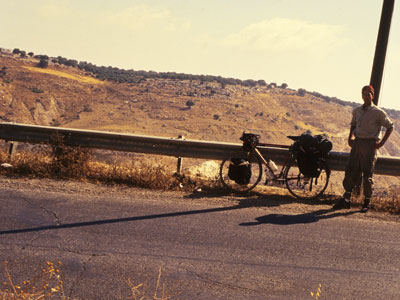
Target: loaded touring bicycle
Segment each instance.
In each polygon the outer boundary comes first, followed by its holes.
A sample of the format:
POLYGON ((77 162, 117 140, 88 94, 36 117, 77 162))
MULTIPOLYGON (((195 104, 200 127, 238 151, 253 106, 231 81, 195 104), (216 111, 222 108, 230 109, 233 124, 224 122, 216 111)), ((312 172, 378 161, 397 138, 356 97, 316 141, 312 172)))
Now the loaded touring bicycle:
POLYGON ((220 170, 220 178, 224 186, 230 190, 235 192, 242 193, 248 192, 257 186, 261 181, 265 172, 265 184, 281 185, 285 185, 291 194, 300 199, 312 199, 321 196, 327 188, 331 173, 328 163, 328 154, 332 147, 332 143, 323 135, 312 136, 308 134, 304 134, 299 136, 288 136, 293 142, 291 146, 286 146, 263 143, 259 142, 260 135, 249 133, 244 133, 240 139, 243 143, 243 150, 228 157, 221 163, 220 170), (259 149, 264 146, 275 147, 288 149, 289 151, 287 158, 280 170, 278 168, 272 160, 262 154, 259 149))

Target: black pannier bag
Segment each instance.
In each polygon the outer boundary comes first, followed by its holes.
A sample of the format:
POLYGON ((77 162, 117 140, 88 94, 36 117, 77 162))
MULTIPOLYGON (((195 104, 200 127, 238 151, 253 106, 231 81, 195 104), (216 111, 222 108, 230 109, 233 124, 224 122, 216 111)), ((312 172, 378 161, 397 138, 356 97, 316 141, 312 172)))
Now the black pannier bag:
POLYGON ((248 184, 250 182, 251 174, 251 165, 248 160, 241 158, 231 158, 231 159, 228 172, 228 177, 232 180, 234 180, 237 184, 244 185, 248 184))
POLYGON ((317 144, 316 146, 319 152, 321 157, 326 157, 328 153, 332 150, 333 145, 331 141, 329 141, 327 137, 324 135, 318 135, 314 136, 315 139, 317 144))
POLYGON ((303 134, 291 145, 290 150, 296 157, 299 168, 302 174, 308 177, 319 177, 321 169, 320 163, 322 158, 326 158, 329 152, 332 148, 332 143, 328 140, 326 136, 322 135, 311 136, 310 134, 303 134))

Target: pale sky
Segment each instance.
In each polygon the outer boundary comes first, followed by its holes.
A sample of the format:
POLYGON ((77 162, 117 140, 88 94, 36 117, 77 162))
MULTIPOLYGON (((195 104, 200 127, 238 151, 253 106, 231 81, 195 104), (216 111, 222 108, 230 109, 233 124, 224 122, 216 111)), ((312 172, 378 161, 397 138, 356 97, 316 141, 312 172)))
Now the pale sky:
MULTIPOLYGON (((263 79, 267 82, 286 83, 293 89, 301 88, 348 101, 361 102, 361 86, 369 84, 383 0, 164 0, 0 0, 0 47, 56 56, 90 62, 100 66, 111 66, 126 69, 194 74, 202 74, 256 80, 263 79)), ((393 16, 390 38, 379 106, 400 110, 400 103, 396 88, 400 80, 400 9, 397 2, 393 16)))

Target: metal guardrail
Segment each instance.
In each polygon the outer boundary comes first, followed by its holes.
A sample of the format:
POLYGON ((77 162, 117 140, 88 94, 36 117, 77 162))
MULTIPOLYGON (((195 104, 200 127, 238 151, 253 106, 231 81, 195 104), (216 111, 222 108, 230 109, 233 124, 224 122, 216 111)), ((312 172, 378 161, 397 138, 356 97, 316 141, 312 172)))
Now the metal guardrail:
MULTIPOLYGON (((153 154, 169 156, 221 160, 227 157, 232 153, 241 151, 243 144, 206 141, 177 139, 171 138, 157 137, 120 133, 63 128, 59 127, 40 126, 12 123, 0 123, 0 139, 7 141, 22 142, 35 144, 42 143, 51 143, 55 136, 62 136, 66 145, 131 152, 153 154)), ((400 176, 400 157, 388 157, 378 156, 375 173, 385 175, 396 176, 400 176)), ((260 147, 260 150, 263 155, 273 160, 278 164, 282 164, 287 158, 289 154, 287 148, 283 148, 279 147, 260 147)), ((338 152, 330 152, 329 157, 329 163, 332 170, 340 171, 344 171, 346 163, 350 153, 338 152)))

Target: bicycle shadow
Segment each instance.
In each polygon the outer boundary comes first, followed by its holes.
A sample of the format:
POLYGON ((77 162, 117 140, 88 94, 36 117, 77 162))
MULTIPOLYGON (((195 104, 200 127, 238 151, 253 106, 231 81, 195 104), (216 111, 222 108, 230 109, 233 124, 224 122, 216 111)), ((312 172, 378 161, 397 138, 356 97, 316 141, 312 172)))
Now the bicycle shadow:
POLYGON ((339 196, 335 195, 323 195, 317 199, 303 200, 297 198, 291 195, 285 194, 278 194, 271 192, 267 192, 251 191, 246 194, 239 194, 228 191, 224 189, 219 189, 217 190, 206 190, 203 192, 195 192, 183 197, 190 199, 215 198, 222 197, 229 197, 230 200, 237 202, 240 207, 275 207, 283 205, 294 204, 303 204, 315 206, 326 205, 333 205, 339 196))
POLYGON ((200 192, 193 193, 183 197, 189 199, 209 199, 214 198, 218 199, 225 198, 229 201, 241 208, 254 207, 275 207, 287 204, 294 203, 291 199, 285 196, 272 194, 268 195, 264 194, 259 194, 255 192, 251 192, 244 195, 232 193, 222 190, 220 191, 205 192, 199 193, 200 192))
POLYGON ((303 200, 290 195, 285 195, 253 191, 250 192, 246 195, 239 195, 234 193, 230 193, 225 190, 219 190, 218 192, 208 193, 194 193, 187 196, 187 198, 197 199, 202 198, 212 198, 220 196, 230 196, 233 201, 237 201, 237 208, 260 207, 275 207, 293 204, 302 204, 314 206, 328 205, 330 208, 313 211, 308 213, 292 215, 278 214, 271 214, 259 217, 255 219, 255 222, 248 222, 239 224, 239 226, 251 226, 265 224, 285 225, 304 224, 317 222, 320 220, 352 215, 359 212, 357 210, 353 211, 341 212, 331 208, 337 199, 337 195, 326 194, 321 196, 317 199, 303 200))
POLYGON ((256 218, 254 222, 250 222, 240 223, 239 226, 253 226, 265 224, 284 225, 288 225, 305 224, 314 223, 324 219, 329 219, 338 217, 343 216, 347 216, 352 215, 360 212, 356 210, 344 212, 339 212, 334 210, 330 208, 331 209, 324 209, 307 213, 294 215, 282 214, 270 214, 256 218))

